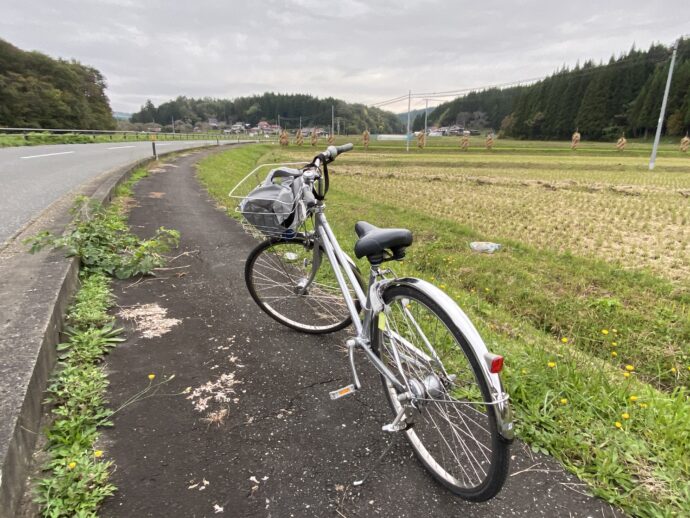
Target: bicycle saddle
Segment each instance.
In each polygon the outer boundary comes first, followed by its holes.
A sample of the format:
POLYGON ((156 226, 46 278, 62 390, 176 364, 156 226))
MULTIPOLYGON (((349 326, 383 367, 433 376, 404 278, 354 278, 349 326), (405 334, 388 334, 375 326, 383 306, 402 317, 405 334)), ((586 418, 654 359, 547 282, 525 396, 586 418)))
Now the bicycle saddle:
POLYGON ((405 254, 404 249, 413 243, 413 236, 411 231, 406 229, 386 228, 379 228, 365 221, 358 221, 355 226, 355 231, 360 239, 355 243, 354 251, 357 258, 367 257, 372 264, 380 264, 384 259, 384 252, 389 249, 392 251, 392 259, 398 260, 403 258, 405 254))

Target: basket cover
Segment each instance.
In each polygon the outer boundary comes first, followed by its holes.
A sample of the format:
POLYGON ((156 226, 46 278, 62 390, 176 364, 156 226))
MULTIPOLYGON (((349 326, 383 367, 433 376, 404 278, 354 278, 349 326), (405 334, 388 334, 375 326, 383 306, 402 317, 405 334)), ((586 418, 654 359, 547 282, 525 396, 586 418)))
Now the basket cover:
POLYGON ((253 189, 242 201, 239 206, 240 211, 249 223, 264 233, 271 235, 281 235, 287 230, 297 228, 302 221, 300 216, 304 211, 299 207, 303 194, 303 182, 301 178, 295 176, 296 170, 283 169, 271 171, 263 184, 253 189))

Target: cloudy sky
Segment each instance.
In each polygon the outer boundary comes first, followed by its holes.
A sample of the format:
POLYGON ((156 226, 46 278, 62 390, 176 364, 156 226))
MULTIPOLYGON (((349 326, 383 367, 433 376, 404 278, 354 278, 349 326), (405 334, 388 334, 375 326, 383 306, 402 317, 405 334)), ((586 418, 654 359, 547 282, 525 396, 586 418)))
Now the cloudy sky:
MULTIPOLYGON (((180 95, 194 96, 233 97, 269 92, 306 93, 371 104, 412 92, 451 91, 545 76, 564 64, 571 65, 587 59, 605 60, 632 47, 646 48, 653 42, 669 43, 690 31, 690 8, 686 1, 551 1, 369 0, 199 0, 195 1, 129 0, 24 0, 17 2, 3 1, 0 10, 0 37, 25 50, 38 50, 54 57, 71 58, 98 68, 106 77, 113 110, 133 112, 149 98, 157 104, 180 95)), ((406 102, 391 106, 396 112, 406 109, 406 102)), ((412 108, 424 106, 419 99, 412 108)))

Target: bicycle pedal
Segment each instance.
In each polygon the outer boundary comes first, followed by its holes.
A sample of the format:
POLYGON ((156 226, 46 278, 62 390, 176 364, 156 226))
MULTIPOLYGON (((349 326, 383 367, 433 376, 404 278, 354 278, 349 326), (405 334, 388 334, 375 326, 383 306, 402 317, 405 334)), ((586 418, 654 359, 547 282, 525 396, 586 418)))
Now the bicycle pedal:
POLYGON ((408 424, 404 421, 401 422, 396 424, 397 423, 390 423, 382 427, 382 431, 393 433, 397 432, 404 431, 408 428, 408 424))
POLYGON ((349 385, 344 387, 330 392, 330 399, 333 400, 339 399, 346 396, 350 395, 356 392, 356 389, 353 383, 349 385))

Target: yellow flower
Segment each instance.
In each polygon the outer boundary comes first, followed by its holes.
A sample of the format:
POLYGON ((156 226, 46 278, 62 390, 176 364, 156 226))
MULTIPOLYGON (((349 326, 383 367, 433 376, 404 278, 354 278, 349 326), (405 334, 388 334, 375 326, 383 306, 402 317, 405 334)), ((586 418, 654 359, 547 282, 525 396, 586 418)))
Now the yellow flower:
POLYGON ((438 287, 440 287, 440 289, 446 289, 446 285, 444 284, 442 284, 438 287))
POLYGON ((567 405, 568 403, 568 399, 566 398, 562 398, 561 400, 560 398, 560 403, 563 405, 567 405))
POLYGON ((609 331, 606 329, 602 329, 601 332, 602 334, 607 335, 608 335, 609 331))
POLYGON ((622 429, 622 423, 618 421, 615 422, 615 427, 620 429, 621 427, 622 429))
POLYGON ((648 406, 648 404, 646 403, 639 403, 640 408, 646 409, 648 406))
POLYGON ((553 368, 556 367, 556 362, 551 361, 547 363, 547 365, 549 368, 553 368))
POLYGON ((638 397, 635 395, 631 395, 629 398, 629 400, 633 402, 637 401, 638 397))
POLYGON ((485 292, 488 292, 489 290, 489 288, 485 288, 485 292))
POLYGON ((155 374, 152 373, 148 375, 148 379, 150 380, 154 380, 155 378, 155 374))
POLYGON ((670 369, 671 373, 675 374, 677 371, 678 370, 674 367, 673 367, 670 369))
POLYGON ((521 369, 521 373, 522 375, 526 375, 528 371, 525 369, 521 369))
POLYGON ((95 450, 93 454, 95 456, 93 457, 99 458, 103 456, 103 451, 101 450, 95 450))
POLYGON ((624 413, 622 413, 621 417, 625 420, 629 419, 630 417, 630 415, 626 412, 624 413))
POLYGON ((611 354, 611 356, 615 358, 617 356, 617 352, 616 351, 612 351, 611 354))
POLYGON ((617 342, 613 341, 615 342, 611 342, 611 347, 615 347, 617 346, 617 342))
POLYGON ((623 376, 626 378, 630 377, 630 373, 629 372, 625 372, 624 371, 623 376))
POLYGON ((76 466, 76 462, 72 461, 68 463, 68 468, 71 470, 75 468, 76 466))
POLYGON ((626 371, 631 372, 635 370, 634 366, 629 364, 625 366, 626 371))
POLYGON ((568 343, 568 338, 566 337, 562 337, 561 340, 561 342, 565 344, 566 343, 568 343))

